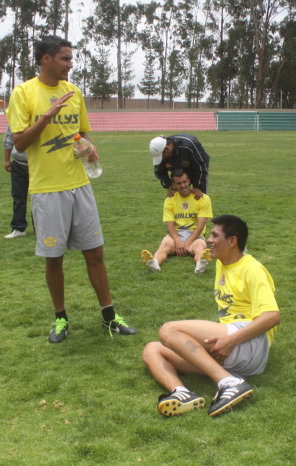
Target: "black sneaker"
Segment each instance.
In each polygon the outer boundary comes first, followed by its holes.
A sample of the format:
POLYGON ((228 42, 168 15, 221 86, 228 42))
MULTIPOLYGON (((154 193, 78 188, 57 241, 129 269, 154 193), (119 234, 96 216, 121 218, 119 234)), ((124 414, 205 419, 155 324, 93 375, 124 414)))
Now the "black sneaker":
POLYGON ((107 321, 103 320, 102 322, 102 326, 109 329, 110 336, 112 337, 112 332, 117 333, 119 333, 123 335, 130 335, 137 334, 138 330, 133 327, 128 325, 117 313, 115 313, 115 317, 112 321, 107 321))
POLYGON ((49 341, 52 343, 58 343, 64 340, 66 337, 68 333, 68 321, 64 318, 57 318, 49 335, 49 341))
POLYGON ((192 392, 188 391, 175 391, 170 394, 159 395, 158 410, 159 412, 167 416, 173 416, 197 409, 205 407, 205 400, 201 397, 192 392))
POLYGON ((245 381, 231 387, 225 387, 219 390, 216 394, 211 403, 210 407, 208 411, 208 415, 212 417, 225 413, 228 411, 236 404, 251 396, 253 392, 253 390, 249 384, 245 381))

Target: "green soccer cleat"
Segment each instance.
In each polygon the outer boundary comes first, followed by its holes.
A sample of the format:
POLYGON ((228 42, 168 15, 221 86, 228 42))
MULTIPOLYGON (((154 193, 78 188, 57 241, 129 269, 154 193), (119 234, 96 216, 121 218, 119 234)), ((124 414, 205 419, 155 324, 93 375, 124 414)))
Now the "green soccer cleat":
POLYGON ((66 337, 68 333, 68 321, 64 318, 57 318, 49 335, 49 341, 52 343, 58 343, 64 340, 66 337))
POLYGON ((115 317, 112 321, 107 321, 103 320, 102 322, 102 326, 109 329, 109 333, 112 338, 112 332, 115 333, 119 333, 123 335, 131 335, 136 334, 139 332, 134 327, 130 326, 125 322, 123 318, 122 318, 116 313, 115 312, 115 317))

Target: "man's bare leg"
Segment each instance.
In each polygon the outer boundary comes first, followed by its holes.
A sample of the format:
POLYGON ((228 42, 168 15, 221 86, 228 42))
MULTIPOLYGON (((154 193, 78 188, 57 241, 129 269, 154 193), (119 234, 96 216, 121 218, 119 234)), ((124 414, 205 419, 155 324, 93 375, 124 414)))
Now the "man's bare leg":
POLYGON ((111 305, 111 298, 109 288, 107 273, 103 258, 103 246, 94 249, 82 251, 86 262, 86 264, 89 278, 98 298, 100 305, 104 307, 111 305))
POLYGON ((59 257, 51 258, 46 258, 46 277, 47 283, 56 312, 57 313, 64 311, 64 285, 63 262, 63 256, 59 257))
POLYGON ((132 326, 128 326, 124 320, 116 314, 113 308, 110 293, 107 273, 103 258, 103 247, 101 246, 97 248, 83 251, 90 281, 95 291, 100 304, 102 308, 103 322, 103 327, 109 328, 109 333, 111 331, 125 335, 132 335, 139 332, 132 326))
POLYGON ((227 335, 227 329, 224 325, 208 321, 178 321, 164 324, 159 333, 161 343, 154 342, 147 345, 143 352, 143 359, 155 379, 172 393, 160 396, 158 411, 169 416, 204 407, 204 399, 182 386, 182 382, 179 376, 180 373, 190 373, 205 374, 218 384, 220 390, 212 402, 208 414, 214 416, 226 412, 235 404, 250 396, 253 391, 248 383, 241 379, 234 377, 219 364, 208 352, 211 346, 204 341, 213 338, 222 338, 227 335))
POLYGON ((196 264, 200 259, 203 252, 206 248, 206 243, 202 238, 198 238, 192 243, 189 252, 194 256, 194 260, 196 264))
POLYGON ((157 251, 155 252, 154 257, 158 261, 159 265, 160 265, 167 260, 168 255, 173 255, 175 252, 175 243, 171 236, 167 235, 166 235, 161 242, 159 247, 157 251))

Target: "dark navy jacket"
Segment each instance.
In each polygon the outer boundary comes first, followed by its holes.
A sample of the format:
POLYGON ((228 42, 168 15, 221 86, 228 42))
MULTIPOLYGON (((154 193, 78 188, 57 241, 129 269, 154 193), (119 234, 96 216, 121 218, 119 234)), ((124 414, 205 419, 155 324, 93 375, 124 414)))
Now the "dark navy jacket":
POLYGON ((195 136, 187 134, 179 134, 166 137, 174 142, 174 149, 172 157, 168 158, 155 167, 155 175, 160 181, 163 187, 167 189, 171 186, 172 182, 170 177, 172 172, 177 168, 181 168, 187 173, 194 188, 199 188, 202 192, 206 193, 207 189, 209 164, 209 156, 195 136))

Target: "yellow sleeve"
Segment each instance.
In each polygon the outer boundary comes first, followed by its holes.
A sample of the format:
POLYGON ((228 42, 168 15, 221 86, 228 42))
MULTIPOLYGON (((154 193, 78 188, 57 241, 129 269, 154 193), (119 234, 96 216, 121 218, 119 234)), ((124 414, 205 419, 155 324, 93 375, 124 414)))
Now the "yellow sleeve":
POLYGON ((252 317, 254 318, 258 316, 264 312, 275 311, 279 311, 279 309, 274 294, 275 290, 274 285, 272 278, 269 273, 262 264, 258 263, 255 267, 250 267, 247 272, 246 277, 246 281, 249 292, 252 310, 252 317))
POLYGON ((198 211, 198 217, 204 217, 211 218, 213 217, 212 206, 210 197, 204 194, 202 198, 200 198, 200 207, 198 211))
POLYGON ((9 125, 11 129, 12 133, 22 132, 30 126, 30 112, 27 106, 27 101, 24 90, 21 86, 17 86, 13 91, 11 95, 8 108, 6 112, 9 125))
POLYGON ((174 218, 173 207, 172 202, 173 204, 173 200, 172 196, 170 199, 169 197, 165 199, 163 213, 163 222, 167 222, 170 221, 174 222, 175 219, 174 218))

